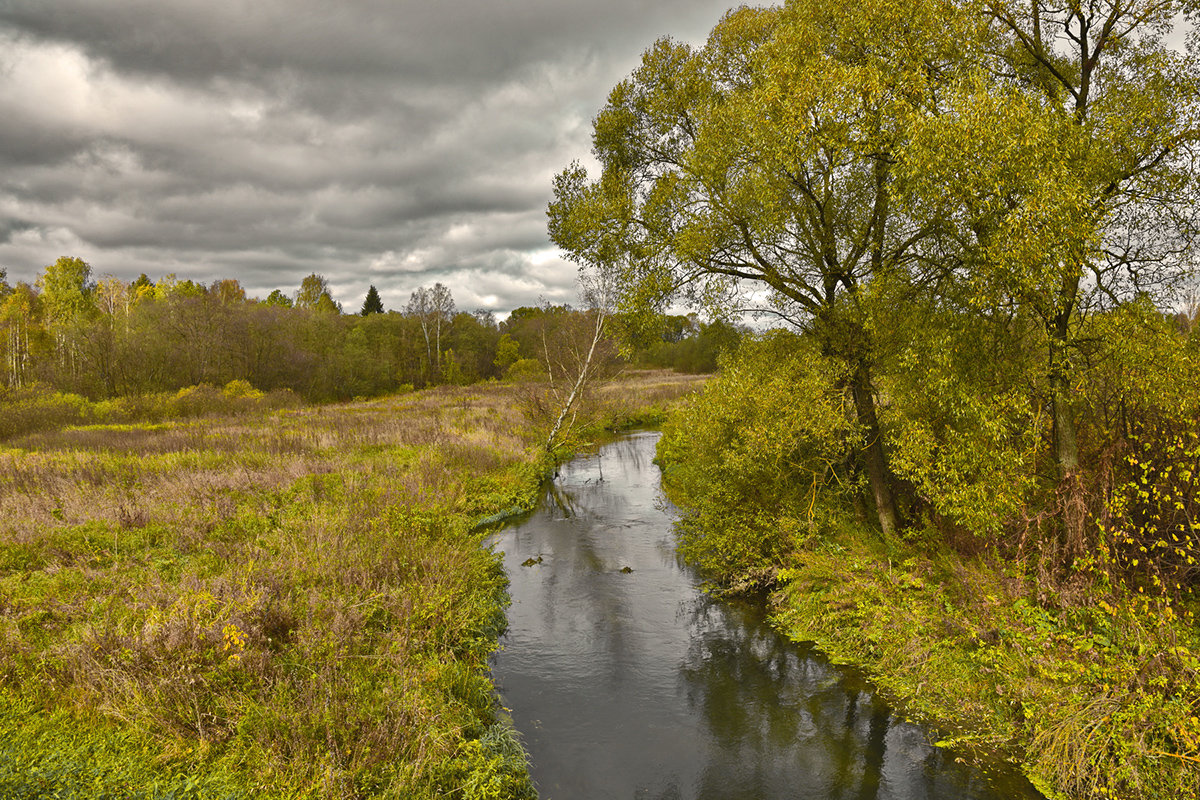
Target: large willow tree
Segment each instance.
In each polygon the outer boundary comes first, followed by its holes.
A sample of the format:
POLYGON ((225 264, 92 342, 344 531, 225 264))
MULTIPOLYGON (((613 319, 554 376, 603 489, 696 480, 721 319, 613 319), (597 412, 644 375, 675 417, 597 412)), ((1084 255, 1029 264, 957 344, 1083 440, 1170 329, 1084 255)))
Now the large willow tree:
POLYGON ((824 355, 844 366, 843 385, 863 432, 857 454, 885 531, 897 526, 892 475, 877 413, 876 378, 882 366, 878 335, 904 299, 880 290, 886 286, 924 293, 923 307, 1035 322, 1046 350, 1043 397, 1054 425, 1054 459, 1063 477, 1074 474, 1079 460, 1072 401, 1080 334, 1091 311, 1179 284, 1195 255, 1198 86, 1195 34, 1190 57, 1167 46, 1164 38, 1189 5, 1175 0, 1103 0, 1095 3, 987 0, 864 0, 790 0, 781 8, 739 8, 726 15, 700 49, 664 38, 647 51, 639 68, 615 88, 593 124, 597 176, 575 163, 557 177, 549 213, 551 237, 578 263, 618 275, 626 313, 657 311, 682 300, 701 307, 729 309, 762 304, 820 343, 824 355))
POLYGON ((645 54, 641 67, 615 88, 595 121, 594 152, 602 171, 594 180, 577 163, 558 176, 549 213, 552 239, 581 264, 612 269, 620 275, 626 312, 660 310, 673 301, 726 309, 744 307, 748 296, 766 297, 773 312, 818 340, 824 354, 843 366, 843 385, 853 404, 862 434, 857 454, 886 534, 898 525, 892 484, 878 419, 872 373, 877 356, 863 302, 872 282, 886 273, 917 269, 922 247, 938 227, 895 212, 893 171, 914 119, 936 112, 938 91, 959 62, 964 17, 950 4, 933 0, 903 4, 881 1, 795 0, 781 9, 738 8, 725 16, 701 49, 663 38, 645 54))

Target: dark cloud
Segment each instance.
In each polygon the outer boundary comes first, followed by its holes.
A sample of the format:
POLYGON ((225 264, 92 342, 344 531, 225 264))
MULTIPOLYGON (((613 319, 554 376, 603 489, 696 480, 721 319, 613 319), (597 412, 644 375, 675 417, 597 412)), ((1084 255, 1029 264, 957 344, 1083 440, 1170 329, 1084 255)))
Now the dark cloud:
POLYGON ((613 0, 601 3, 513 0, 491 3, 328 0, 10 0, 0 5, 0 261, 14 279, 32 280, 43 265, 64 254, 83 256, 102 275, 171 274, 203 282, 237 276, 252 294, 294 288, 309 271, 324 273, 344 304, 355 305, 373 282, 390 307, 399 307, 416 286, 440 280, 451 287, 462 308, 484 306, 502 311, 543 298, 569 302, 574 296, 575 267, 558 259, 546 236, 544 213, 554 172, 589 151, 589 121, 609 91, 658 35, 701 39, 726 8, 721 2, 613 0))
POLYGON ((42 39, 70 42, 128 72, 199 82, 230 76, 250 79, 284 70, 350 79, 415 80, 425 86, 501 78, 531 62, 558 59, 563 52, 625 50, 631 40, 638 46, 661 34, 694 36, 710 29, 723 6, 677 0, 647 4, 637 0, 608 0, 602 3, 553 0, 511 0, 507 2, 445 2, 378 0, 257 0, 252 4, 239 0, 107 0, 103 5, 90 0, 15 0, 1 15, 10 25, 42 39))

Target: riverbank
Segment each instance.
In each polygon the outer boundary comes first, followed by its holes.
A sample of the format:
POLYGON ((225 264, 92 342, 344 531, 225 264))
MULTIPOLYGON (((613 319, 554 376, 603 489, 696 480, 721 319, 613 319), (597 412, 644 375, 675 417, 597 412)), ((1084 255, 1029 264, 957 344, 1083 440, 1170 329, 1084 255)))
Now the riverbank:
MULTIPOLYGON (((498 716, 485 666, 504 624, 505 578, 477 523, 506 509, 533 507, 549 461, 537 448, 541 434, 521 412, 523 386, 476 384, 343 405, 265 410, 154 424, 95 425, 44 431, 8 441, 0 451, 0 787, 9 797, 490 797, 529 794, 524 762, 498 716)), ((693 388, 698 379, 662 373, 632 373, 602 398, 594 416, 600 427, 623 424, 693 388)))
MULTIPOLYGON (((1022 471, 1004 471, 1023 457, 1008 432, 993 446, 945 426, 946 442, 917 437, 906 441, 938 464, 921 487, 911 486, 910 524, 885 536, 874 518, 871 483, 860 462, 863 431, 847 408, 844 384, 811 343, 778 332, 745 344, 717 378, 667 420, 658 452, 665 483, 681 509, 680 550, 723 590, 774 587, 776 624, 795 640, 814 642, 834 659, 860 667, 913 715, 941 729, 944 740, 1018 762, 1048 796, 1075 799, 1173 800, 1200 796, 1200 641, 1196 627, 1196 447, 1190 430, 1116 440, 1107 452, 1107 472, 1094 464, 1064 482, 1037 470, 1032 455, 1022 471)), ((1035 452, 1047 438, 1029 436, 1027 446, 1035 452)), ((889 407, 896 426, 903 411, 889 407)))
POLYGON ((835 661, 857 666, 913 717, 934 725, 943 742, 964 751, 1003 757, 1019 765, 1048 798, 1195 798, 1200 792, 1200 719, 1200 647, 1194 626, 1168 621, 1134 597, 1118 604, 1098 596, 1065 608, 1037 603, 1035 583, 1012 564, 990 558, 885 547, 876 533, 850 531, 793 555, 773 599, 773 623, 793 640, 813 642, 835 661))

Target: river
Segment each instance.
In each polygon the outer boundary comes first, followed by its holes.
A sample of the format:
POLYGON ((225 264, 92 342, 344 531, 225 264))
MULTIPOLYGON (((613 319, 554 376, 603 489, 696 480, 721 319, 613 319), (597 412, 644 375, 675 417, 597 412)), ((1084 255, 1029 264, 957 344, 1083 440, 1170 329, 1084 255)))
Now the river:
POLYGON ((831 665, 819 652, 776 635, 755 606, 712 601, 701 592, 701 579, 676 556, 673 523, 677 513, 661 494, 659 469, 652 463, 658 433, 636 433, 564 465, 538 510, 493 537, 512 583, 509 628, 493 664, 493 678, 531 757, 533 779, 543 800, 589 800, 601 798, 676 800, 805 798, 811 800, 1033 800, 1041 798, 1018 771, 1004 765, 988 770, 958 762, 953 753, 931 746, 926 731, 891 710, 855 672, 831 665))

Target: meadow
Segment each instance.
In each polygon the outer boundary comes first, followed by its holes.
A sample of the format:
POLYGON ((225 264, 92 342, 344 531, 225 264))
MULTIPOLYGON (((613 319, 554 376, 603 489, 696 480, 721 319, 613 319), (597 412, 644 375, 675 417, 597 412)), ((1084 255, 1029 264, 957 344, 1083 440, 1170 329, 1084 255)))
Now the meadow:
MULTIPOLYGON (((533 507, 556 456, 540 448, 545 435, 535 386, 494 383, 446 387, 353 403, 310 407, 236 390, 236 403, 150 414, 123 411, 123 421, 55 427, 53 416, 31 414, 27 432, 7 431, 0 452, 0 790, 6 797, 517 797, 531 794, 522 751, 496 701, 486 664, 504 627, 507 579, 485 541, 488 520, 533 507)), ((699 379, 662 372, 629 373, 601 389, 581 417, 592 420, 569 444, 579 448, 608 429, 658 421, 665 406, 697 386, 699 379)), ((70 419, 104 419, 103 411, 74 404, 70 419)))

